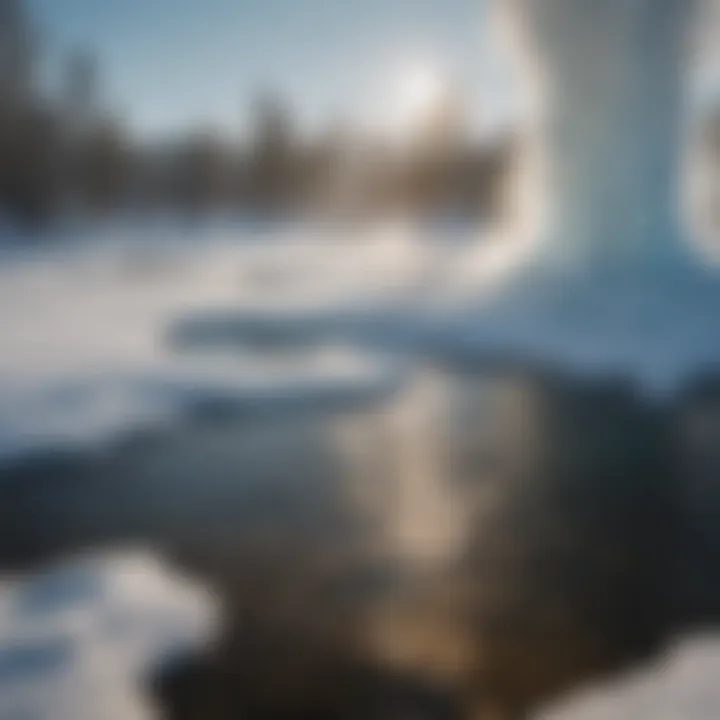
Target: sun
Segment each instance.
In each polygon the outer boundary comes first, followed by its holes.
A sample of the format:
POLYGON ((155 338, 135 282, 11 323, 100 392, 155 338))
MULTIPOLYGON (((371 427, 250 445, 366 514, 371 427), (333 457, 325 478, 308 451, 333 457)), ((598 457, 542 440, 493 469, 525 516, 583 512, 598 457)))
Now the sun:
POLYGON ((418 63, 405 69, 404 74, 399 80, 398 95, 398 101, 409 116, 421 116, 434 109, 441 100, 444 92, 444 82, 439 68, 429 63, 424 64, 418 63))
POLYGON ((391 123, 399 132, 406 132, 415 130, 423 125, 443 103, 447 89, 445 79, 439 66, 429 61, 415 61, 401 66, 396 74, 393 86, 391 101, 392 110, 391 115, 391 123))

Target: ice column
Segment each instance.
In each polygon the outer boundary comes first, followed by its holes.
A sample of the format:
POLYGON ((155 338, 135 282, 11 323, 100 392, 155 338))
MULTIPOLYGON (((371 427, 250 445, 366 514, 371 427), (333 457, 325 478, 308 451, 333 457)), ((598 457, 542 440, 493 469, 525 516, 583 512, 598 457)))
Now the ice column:
POLYGON ((528 71, 536 78, 542 100, 537 129, 540 150, 542 186, 547 214, 543 233, 549 258, 596 267, 628 267, 638 263, 664 266, 682 255, 678 217, 679 147, 686 30, 693 0, 507 0, 527 53, 528 71))

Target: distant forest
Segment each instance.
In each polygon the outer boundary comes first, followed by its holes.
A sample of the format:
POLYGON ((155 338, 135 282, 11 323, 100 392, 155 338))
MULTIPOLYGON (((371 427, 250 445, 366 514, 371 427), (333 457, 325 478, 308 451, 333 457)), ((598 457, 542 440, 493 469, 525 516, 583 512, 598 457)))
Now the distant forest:
POLYGON ((108 112, 98 100, 100 79, 97 56, 81 47, 64 60, 59 88, 41 90, 38 79, 43 44, 21 0, 0 0, 0 215, 13 223, 38 224, 69 215, 111 214, 128 210, 167 210, 190 214, 233 210, 269 214, 326 213, 374 216, 398 211, 429 215, 451 213, 474 217, 491 215, 499 211, 501 192, 513 152, 511 138, 487 142, 471 141, 465 132, 460 104, 448 98, 400 149, 377 138, 364 137, 354 128, 331 125, 313 139, 301 138, 292 108, 273 91, 263 91, 249 101, 251 122, 243 137, 230 138, 211 128, 198 128, 181 136, 148 143, 133 137, 123 119, 108 112))

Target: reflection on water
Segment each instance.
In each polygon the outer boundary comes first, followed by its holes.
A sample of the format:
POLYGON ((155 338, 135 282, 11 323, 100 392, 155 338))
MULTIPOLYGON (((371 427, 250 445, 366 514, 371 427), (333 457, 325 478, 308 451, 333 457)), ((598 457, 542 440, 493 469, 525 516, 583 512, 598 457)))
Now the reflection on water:
MULTIPOLYGON (((498 369, 418 368, 402 392, 340 407, 303 407, 257 416, 197 416, 159 432, 70 457, 21 464, 3 474, 4 563, 33 562, 74 549, 146 541, 212 590, 224 607, 224 629, 216 649, 162 681, 161 693, 177 717, 295 716, 342 717, 350 708, 366 716, 394 717, 417 707, 444 717, 454 714, 453 699, 511 711, 543 701, 568 687, 653 657, 676 632, 696 625, 698 607, 718 606, 714 588, 685 575, 684 556, 713 558, 715 535, 698 541, 696 518, 690 534, 684 529, 683 498, 693 503, 692 485, 680 486, 673 411, 644 399, 620 381, 589 381, 537 368, 515 368, 505 364, 498 369)), ((26 606, 42 604, 43 583, 28 591, 26 606)), ((61 602, 67 588, 61 580, 54 590, 61 602)), ((69 584, 81 593, 83 582, 69 584)))

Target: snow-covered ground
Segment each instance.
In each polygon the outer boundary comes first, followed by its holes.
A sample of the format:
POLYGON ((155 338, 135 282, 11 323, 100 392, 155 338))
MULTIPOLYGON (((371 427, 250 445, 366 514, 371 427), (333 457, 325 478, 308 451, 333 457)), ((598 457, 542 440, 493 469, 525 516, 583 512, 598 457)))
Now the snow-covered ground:
POLYGON ((196 648, 213 638, 217 610, 208 594, 173 573, 153 556, 138 551, 102 557, 89 557, 63 564, 22 580, 6 580, 0 587, 0 719, 7 720, 145 720, 156 716, 146 694, 138 690, 150 670, 192 648, 196 648))
MULTIPOLYGON (((147 425, 173 422, 200 403, 217 398, 251 406, 354 393, 385 392, 403 381, 403 356, 343 338, 342 323, 353 328, 349 339, 383 331, 395 347, 408 343, 397 336, 407 318, 420 318, 458 302, 467 309, 483 269, 477 265, 481 233, 472 227, 457 231, 451 240, 401 224, 369 230, 287 226, 275 230, 225 223, 213 227, 181 231, 171 225, 109 227, 101 233, 81 232, 36 246, 5 244, 0 251, 0 455, 2 462, 46 447, 92 444, 147 425)), ((145 667, 183 644, 209 637, 214 609, 210 600, 147 554, 85 560, 23 580, 7 580, 0 589, 0 720, 99 720, 144 718, 152 711, 132 688, 145 667)), ((589 696, 581 694, 548 717, 596 720, 644 717, 701 720, 717 717, 720 695, 715 678, 720 668, 720 643, 702 639, 681 648, 665 666, 589 696)), ((609 345, 594 325, 581 327, 570 317, 568 337, 553 340, 555 350, 565 345, 591 360, 609 345)), ((622 297, 616 307, 622 335, 639 357, 658 356, 657 347, 637 341, 635 320, 624 315, 622 297)), ((473 346, 472 313, 458 313, 448 345, 473 346)), ((660 325, 693 330, 665 313, 673 301, 653 299, 660 325)), ((532 315, 525 318, 524 338, 533 336, 532 315)))
POLYGON ((720 674, 720 639, 704 637, 691 639, 677 646, 663 661, 652 667, 643 669, 622 679, 588 690, 578 692, 541 716, 540 720, 676 720, 712 720, 717 717, 720 706, 720 690, 717 685, 720 674))
POLYGON ((372 312, 402 305, 425 279, 430 250, 414 244, 407 229, 397 227, 343 237, 328 229, 279 229, 273 234, 239 227, 214 227, 177 238, 166 228, 108 230, 104 237, 51 242, 35 247, 5 247, 0 264, 0 455, 11 455, 43 444, 82 440, 119 432, 123 427, 170 418, 204 394, 257 398, 374 384, 387 377, 387 362, 334 343, 294 352, 254 352, 248 347, 229 347, 226 352, 178 352, 169 338, 174 324, 189 316, 227 312, 282 313, 291 318, 318 312, 372 312))
POLYGON ((484 313, 483 289, 501 273, 493 271, 493 258, 480 230, 470 227, 439 232, 396 223, 370 229, 287 225, 274 229, 227 223, 190 230, 161 223, 110 226, 99 233, 76 231, 33 246, 6 244, 0 248, 0 458, 32 451, 40 446, 83 442, 115 435, 124 428, 171 420, 203 398, 221 397, 254 404, 386 388, 398 379, 399 351, 419 346, 457 355, 495 347, 584 367, 634 371, 662 384, 680 373, 687 364, 701 367, 720 353, 709 305, 720 297, 715 287, 685 287, 682 273, 642 288, 611 287, 590 277, 560 286, 552 279, 515 280, 510 297, 504 295, 484 313))

